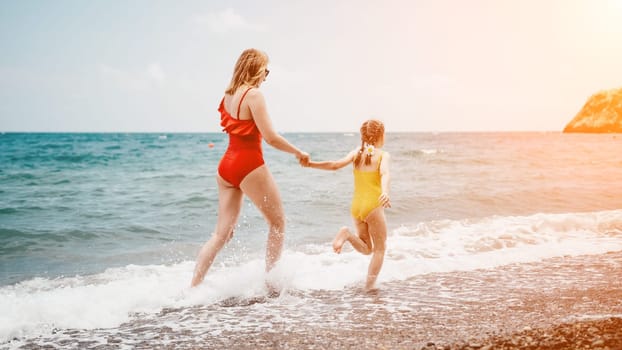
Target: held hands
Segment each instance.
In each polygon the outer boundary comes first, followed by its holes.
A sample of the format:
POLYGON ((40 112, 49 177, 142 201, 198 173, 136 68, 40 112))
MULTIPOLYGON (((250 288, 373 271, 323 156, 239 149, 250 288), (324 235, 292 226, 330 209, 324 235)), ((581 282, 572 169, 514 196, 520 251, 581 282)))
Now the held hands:
POLYGON ((379 196, 378 200, 381 205, 385 208, 391 208, 390 199, 389 194, 384 192, 379 196))
POLYGON ((309 166, 310 156, 307 152, 301 151, 301 152, 296 154, 296 158, 298 159, 300 165, 304 167, 308 167, 309 166))

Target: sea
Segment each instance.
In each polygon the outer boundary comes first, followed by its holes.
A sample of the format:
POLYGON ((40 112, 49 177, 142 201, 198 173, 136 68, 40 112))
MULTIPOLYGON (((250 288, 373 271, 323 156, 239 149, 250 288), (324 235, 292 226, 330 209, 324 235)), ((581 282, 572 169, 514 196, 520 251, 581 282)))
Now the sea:
MULTIPOLYGON (((265 270, 267 227, 261 213, 245 198, 234 236, 219 254, 202 284, 196 288, 189 287, 198 250, 209 238, 216 224, 218 200, 215 177, 219 160, 227 146, 227 136, 222 133, 0 133, 0 348, 95 348, 99 349, 174 348, 375 348, 382 337, 397 329, 406 332, 403 348, 439 338, 450 340, 503 328, 523 327, 523 321, 538 323, 552 318, 599 317, 622 313, 622 301, 605 293, 619 287, 622 276, 622 134, 567 134, 559 132, 387 132, 384 150, 390 154, 390 209, 386 209, 388 233, 385 260, 374 292, 363 289, 370 257, 357 253, 347 243, 340 255, 332 251, 331 241, 341 226, 354 227, 349 212, 353 183, 351 167, 331 172, 301 167, 293 156, 263 144, 265 160, 280 190, 286 215, 285 247, 279 264, 268 275, 265 270), (552 303, 530 308, 538 300, 566 300, 564 306, 550 311, 552 303), (266 281, 281 288, 278 297, 267 293, 266 281)), ((342 133, 283 133, 284 137, 317 160, 338 159, 361 144, 358 132, 342 133)))

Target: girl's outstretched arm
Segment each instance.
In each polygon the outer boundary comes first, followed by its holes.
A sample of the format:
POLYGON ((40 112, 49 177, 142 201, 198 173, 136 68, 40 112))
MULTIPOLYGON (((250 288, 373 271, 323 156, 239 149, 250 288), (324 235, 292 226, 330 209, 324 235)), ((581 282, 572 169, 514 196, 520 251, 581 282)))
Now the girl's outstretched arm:
POLYGON ((324 170, 337 170, 353 162, 355 156, 359 149, 355 149, 348 154, 344 157, 338 160, 324 161, 309 161, 307 166, 312 168, 324 170))
POLYGON ((389 193, 390 179, 389 164, 390 160, 390 156, 388 152, 384 152, 383 157, 381 160, 380 166, 381 186, 382 193, 379 199, 380 203, 386 208, 391 208, 389 193))

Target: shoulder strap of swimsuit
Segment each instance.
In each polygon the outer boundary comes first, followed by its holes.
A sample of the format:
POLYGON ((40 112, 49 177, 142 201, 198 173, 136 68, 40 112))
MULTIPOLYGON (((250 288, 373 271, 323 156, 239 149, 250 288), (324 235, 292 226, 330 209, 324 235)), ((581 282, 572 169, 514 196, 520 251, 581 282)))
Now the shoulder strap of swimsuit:
POLYGON ((379 155, 378 164, 378 169, 376 170, 380 170, 381 160, 382 162, 382 157, 384 153, 382 150, 379 155))
POLYGON ((242 96, 239 102, 237 113, 236 119, 240 120, 239 119, 240 108, 243 100, 246 95, 252 88, 253 87, 251 87, 247 89, 242 96))

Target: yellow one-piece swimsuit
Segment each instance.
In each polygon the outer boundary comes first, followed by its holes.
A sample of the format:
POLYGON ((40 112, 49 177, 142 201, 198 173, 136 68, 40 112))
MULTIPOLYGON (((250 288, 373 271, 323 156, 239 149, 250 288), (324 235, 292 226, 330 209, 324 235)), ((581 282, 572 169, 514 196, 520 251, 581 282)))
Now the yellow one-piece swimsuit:
POLYGON ((379 197, 382 192, 381 186, 380 165, 382 158, 382 152, 378 161, 378 168, 374 171, 364 171, 353 168, 354 182, 354 192, 351 207, 351 213, 353 217, 362 221, 365 221, 370 212, 380 206, 379 197))

